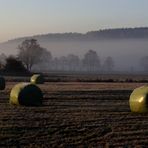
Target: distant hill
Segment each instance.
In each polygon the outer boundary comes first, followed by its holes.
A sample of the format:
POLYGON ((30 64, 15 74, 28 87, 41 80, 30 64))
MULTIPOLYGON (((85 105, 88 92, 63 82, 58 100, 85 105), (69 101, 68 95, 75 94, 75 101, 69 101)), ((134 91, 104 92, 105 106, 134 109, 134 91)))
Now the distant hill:
POLYGON ((90 49, 95 50, 98 54, 102 62, 106 58, 104 57, 110 56, 114 58, 115 62, 116 69, 121 70, 130 70, 128 69, 138 70, 141 68, 139 62, 142 57, 148 54, 148 27, 141 27, 139 28, 128 28, 112 29, 108 29, 96 31, 91 31, 83 34, 81 33, 55 33, 43 34, 34 36, 17 38, 0 44, 0 54, 3 53, 7 55, 16 55, 18 52, 18 45, 20 45, 22 41, 29 38, 33 38, 37 39, 40 45, 45 48, 51 52, 53 57, 57 57, 66 56, 69 54, 73 54, 77 55, 82 58, 86 52, 90 49))
POLYGON ((127 28, 111 29, 107 29, 96 31, 90 31, 84 34, 80 33, 71 33, 73 32, 67 33, 51 33, 38 35, 27 37, 23 37, 7 41, 10 43, 11 42, 21 42, 26 39, 29 38, 34 38, 40 41, 40 42, 57 41, 89 41, 98 40, 115 39, 147 39, 148 37, 148 27, 141 27, 137 28, 127 28))

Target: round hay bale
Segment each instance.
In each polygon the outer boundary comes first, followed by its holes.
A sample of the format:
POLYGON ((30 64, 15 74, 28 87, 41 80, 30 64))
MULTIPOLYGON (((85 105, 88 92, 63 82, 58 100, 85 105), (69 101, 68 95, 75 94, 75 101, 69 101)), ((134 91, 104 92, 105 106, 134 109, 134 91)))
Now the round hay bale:
POLYGON ((33 84, 27 83, 18 83, 20 84, 16 84, 12 89, 10 95, 10 103, 16 105, 32 106, 38 106, 42 105, 42 101, 43 97, 42 90, 41 92, 40 88, 33 84))
POLYGON ((5 81, 4 77, 1 77, 0 75, 0 90, 4 90, 5 88, 5 81))
POLYGON ((144 86, 137 88, 131 93, 129 101, 130 108, 132 112, 142 113, 147 112, 148 112, 148 86, 144 86))
POLYGON ((34 74, 31 78, 31 80, 30 80, 32 84, 43 84, 44 82, 44 77, 42 75, 38 74, 34 74))

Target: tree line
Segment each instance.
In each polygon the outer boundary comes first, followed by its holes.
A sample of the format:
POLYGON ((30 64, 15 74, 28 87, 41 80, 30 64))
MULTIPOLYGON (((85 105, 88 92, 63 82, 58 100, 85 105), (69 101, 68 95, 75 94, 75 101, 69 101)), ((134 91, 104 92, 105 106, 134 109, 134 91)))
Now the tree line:
MULTIPOLYGON (((73 72, 77 71, 79 72, 83 71, 90 72, 105 72, 109 73, 114 71, 115 63, 114 59, 110 56, 106 57, 104 61, 103 62, 101 61, 99 56, 96 51, 91 49, 86 52, 83 57, 84 58, 80 58, 78 55, 70 54, 66 56, 57 57, 53 57, 50 51, 40 46, 40 45, 36 39, 27 39, 29 40, 25 40, 19 45, 18 46, 18 51, 17 55, 8 57, 4 54, 0 54, 0 68, 2 68, 7 71, 8 70, 23 71, 34 71, 32 70, 45 71, 47 72, 52 71, 69 71, 73 72)), ((141 65, 145 71, 148 71, 148 56, 144 56, 140 61, 141 65)))

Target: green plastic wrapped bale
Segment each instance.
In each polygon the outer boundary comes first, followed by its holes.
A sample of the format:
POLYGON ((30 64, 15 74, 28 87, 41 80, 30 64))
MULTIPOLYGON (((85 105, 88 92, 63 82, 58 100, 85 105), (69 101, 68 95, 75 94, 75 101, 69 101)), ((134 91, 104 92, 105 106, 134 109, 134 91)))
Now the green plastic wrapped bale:
POLYGON ((43 84, 44 83, 44 79, 42 75, 38 74, 34 74, 31 78, 31 80, 30 80, 32 84, 43 84))
POLYGON ((43 97, 42 90, 41 92, 40 88, 33 84, 29 83, 18 83, 20 84, 16 84, 12 89, 10 95, 10 104, 18 105, 31 106, 38 106, 42 105, 42 101, 43 97))
POLYGON ((129 102, 131 111, 133 112, 142 113, 148 112, 148 86, 141 86, 143 87, 136 88, 132 93, 130 96, 129 102))
POLYGON ((5 88, 5 81, 4 77, 0 77, 0 90, 4 90, 5 88))

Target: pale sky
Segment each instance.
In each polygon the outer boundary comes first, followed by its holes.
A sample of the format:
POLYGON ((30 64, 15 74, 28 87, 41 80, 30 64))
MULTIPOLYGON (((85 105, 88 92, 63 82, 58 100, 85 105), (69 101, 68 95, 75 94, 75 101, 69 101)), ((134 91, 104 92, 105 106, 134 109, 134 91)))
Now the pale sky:
POLYGON ((1 42, 18 37, 33 35, 40 34, 52 33, 75 32, 79 32, 84 33, 88 31, 109 28, 135 27, 148 27, 148 0, 0 0, 0 42, 1 42))

